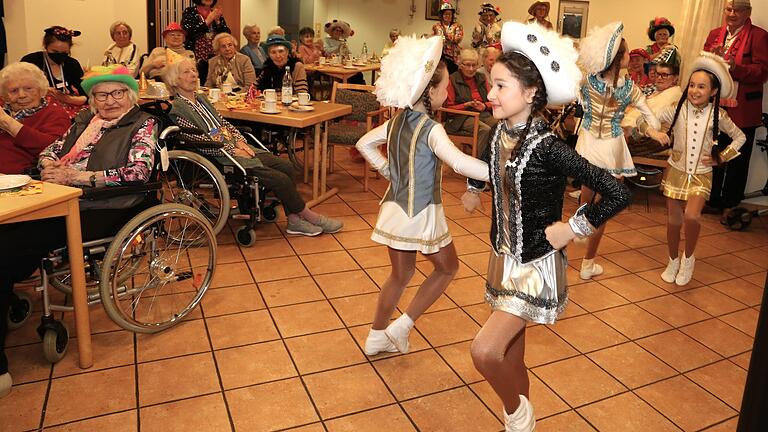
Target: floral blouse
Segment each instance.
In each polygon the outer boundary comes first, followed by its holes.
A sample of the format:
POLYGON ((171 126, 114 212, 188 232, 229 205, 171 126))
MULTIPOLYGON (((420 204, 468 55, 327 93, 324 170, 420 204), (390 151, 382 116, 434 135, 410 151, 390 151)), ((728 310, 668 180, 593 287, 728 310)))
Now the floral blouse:
MULTIPOLYGON (((151 117, 145 121, 134 136, 125 167, 103 170, 106 186, 117 186, 129 183, 143 183, 149 181, 154 161, 154 151, 157 140, 157 121, 151 117)), ((63 157, 62 150, 65 140, 72 128, 70 128, 64 136, 53 143, 40 153, 40 160, 49 159, 56 161, 63 157)), ((89 144, 77 155, 75 161, 69 166, 79 171, 86 171, 89 158, 94 148, 94 144, 89 144)), ((94 138, 94 143, 98 143, 106 129, 102 129, 94 138)))
POLYGON ((433 34, 435 35, 442 36, 444 41, 443 50, 443 54, 452 61, 457 62, 459 57, 460 51, 461 50, 459 45, 463 38, 464 32, 462 25, 458 23, 454 23, 446 27, 446 26, 439 22, 432 27, 433 34))
POLYGON ((501 26, 495 22, 490 25, 483 23, 478 23, 474 28, 472 35, 472 48, 484 48, 499 43, 501 38, 501 26))

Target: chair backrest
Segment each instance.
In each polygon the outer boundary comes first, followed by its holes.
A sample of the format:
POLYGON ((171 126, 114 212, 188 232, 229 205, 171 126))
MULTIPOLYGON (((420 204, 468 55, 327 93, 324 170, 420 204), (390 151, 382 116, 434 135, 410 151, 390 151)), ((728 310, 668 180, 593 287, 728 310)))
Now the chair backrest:
POLYGON ((345 120, 349 120, 365 122, 367 113, 379 109, 380 105, 374 93, 375 87, 370 85, 348 84, 334 82, 331 94, 330 102, 351 105, 352 107, 352 113, 344 117, 345 120))

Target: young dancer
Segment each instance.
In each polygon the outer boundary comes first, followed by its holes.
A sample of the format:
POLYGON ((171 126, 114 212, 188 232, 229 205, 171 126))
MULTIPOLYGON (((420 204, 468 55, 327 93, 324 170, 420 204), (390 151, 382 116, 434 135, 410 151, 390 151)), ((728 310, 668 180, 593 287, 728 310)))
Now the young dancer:
MULTIPOLYGON (((728 69, 728 64, 719 56, 704 51, 692 64, 692 72, 687 87, 676 108, 672 106, 663 109, 658 116, 662 122, 671 124, 670 131, 675 138, 662 183, 663 196, 667 197, 668 220, 667 225, 667 237, 670 261, 661 276, 664 281, 682 286, 690 282, 693 274, 695 261, 694 253, 700 230, 700 218, 703 207, 710 194, 712 185, 712 166, 727 162, 739 155, 739 150, 746 140, 744 133, 736 126, 720 105, 721 98, 734 98, 734 85, 728 69), (727 133, 732 139, 732 143, 722 151, 715 153, 719 132, 727 133), (685 253, 681 261, 678 253, 681 226, 685 224, 685 253)), ((667 144, 671 141, 666 134, 649 129, 642 118, 637 120, 640 131, 663 144, 667 144)))
MULTIPOLYGON (((529 386, 524 358, 526 322, 553 324, 565 307, 567 300, 565 246, 576 236, 588 236, 607 220, 629 204, 628 190, 607 172, 591 164, 553 134, 541 115, 547 104, 564 104, 576 98, 581 75, 576 63, 577 54, 571 41, 538 25, 508 22, 503 25, 501 39, 504 52, 492 68, 492 88, 489 94, 494 116, 500 121, 483 157, 490 166, 492 201, 491 252, 485 296, 493 311, 473 341, 471 351, 474 364, 504 403, 505 431, 532 432, 535 426, 533 408, 528 400, 529 386), (596 203, 582 205, 567 222, 560 222, 566 181, 566 177, 573 177, 600 193, 604 199, 596 203)), ((469 212, 479 205, 478 193, 485 184, 470 181, 463 202, 469 212)))
POLYGON ((403 108, 395 117, 363 136, 356 145, 362 156, 385 177, 391 182, 384 196, 372 240, 388 246, 392 270, 380 293, 373 323, 364 348, 365 354, 374 355, 380 352, 409 352, 408 337, 416 319, 440 297, 458 270, 458 259, 447 225, 441 201, 442 162, 444 162, 461 175, 483 180, 488 180, 488 169, 486 164, 459 151, 449 139, 443 127, 432 119, 432 111, 441 106, 447 97, 448 75, 446 65, 441 61, 442 37, 420 38, 401 36, 382 61, 381 74, 376 83, 376 95, 383 106, 403 108), (434 270, 421 285, 405 312, 387 326, 404 289, 414 274, 417 251, 421 251, 434 266, 434 270), (377 148, 387 143, 387 158, 377 148))
MULTIPOLYGON (((608 171, 617 178, 630 177, 637 174, 621 128, 621 122, 629 105, 634 105, 643 115, 652 129, 660 130, 659 122, 647 106, 644 95, 638 85, 619 76, 621 69, 628 67, 629 55, 626 41, 622 38, 623 23, 617 22, 593 30, 581 41, 578 61, 588 75, 580 90, 579 98, 584 110, 584 116, 576 147, 577 152, 591 163, 608 171)), ((586 280, 603 272, 602 266, 593 262, 605 227, 603 224, 588 240, 586 252, 581 267, 580 278, 586 280)), ((582 202, 590 202, 596 198, 593 189, 582 185, 581 196, 582 202)))

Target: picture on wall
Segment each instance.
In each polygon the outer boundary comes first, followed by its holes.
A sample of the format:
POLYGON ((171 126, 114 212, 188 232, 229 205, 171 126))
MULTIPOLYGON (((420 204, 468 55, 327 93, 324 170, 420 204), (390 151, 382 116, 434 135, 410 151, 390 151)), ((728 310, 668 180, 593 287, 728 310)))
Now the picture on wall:
POLYGON ((440 5, 444 2, 441 0, 426 0, 426 7, 425 20, 440 20, 440 5))

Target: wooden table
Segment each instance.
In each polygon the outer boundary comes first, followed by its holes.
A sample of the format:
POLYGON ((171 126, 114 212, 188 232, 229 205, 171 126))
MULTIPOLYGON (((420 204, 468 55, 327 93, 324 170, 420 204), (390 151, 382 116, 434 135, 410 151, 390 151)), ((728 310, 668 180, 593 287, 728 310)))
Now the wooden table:
MULTIPOLYGON (((277 114, 265 114, 256 109, 249 110, 243 109, 227 109, 224 103, 217 103, 216 107, 224 118, 303 129, 314 125, 313 179, 312 184, 313 195, 312 200, 306 206, 311 207, 329 198, 338 192, 337 187, 327 191, 327 147, 328 133, 327 122, 351 113, 353 108, 349 105, 320 102, 313 102, 314 111, 302 112, 289 110, 278 103, 281 112, 277 114), (326 126, 321 134, 322 125, 326 126)), ((305 183, 308 179, 308 164, 305 163, 305 183)), ((305 161, 306 163, 306 144, 305 142, 305 161)))
POLYGON ((78 198, 83 194, 81 189, 64 186, 51 183, 43 183, 43 193, 39 194, 17 197, 0 197, 0 224, 20 222, 64 216, 66 221, 67 237, 67 245, 70 265, 73 302, 75 317, 80 369, 90 368, 93 364, 91 342, 91 335, 85 278, 79 206, 78 198))
POLYGON ((313 70, 340 80, 346 84, 348 79, 358 73, 371 71, 372 75, 371 83, 375 83, 375 77, 376 71, 379 71, 381 67, 380 63, 371 63, 364 66, 358 66, 346 67, 339 65, 332 66, 330 65, 305 65, 305 70, 309 72, 313 70))

